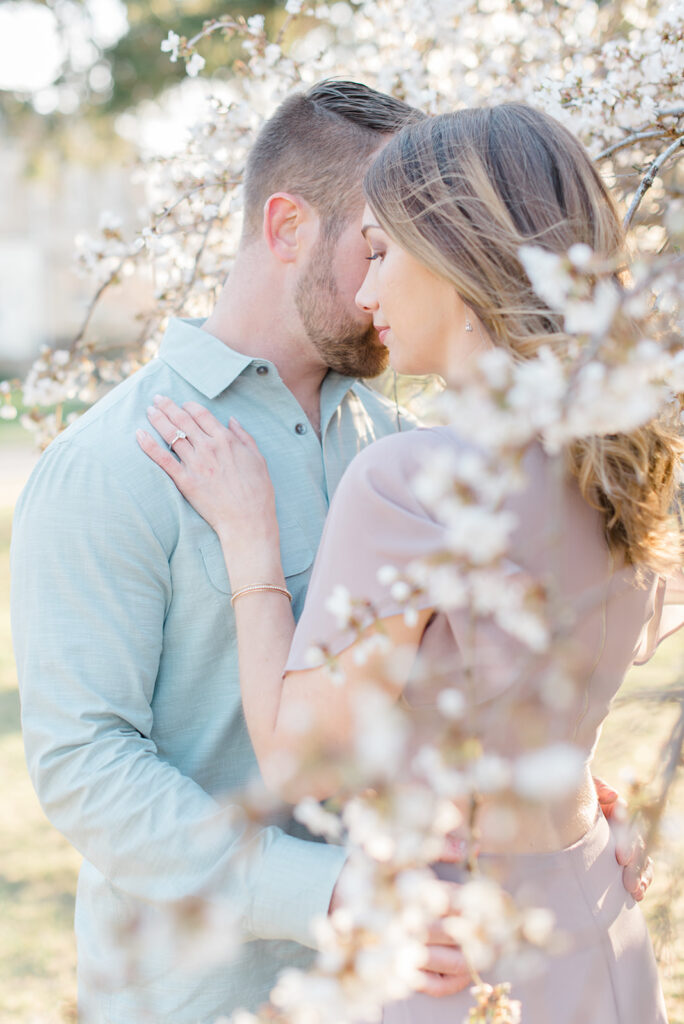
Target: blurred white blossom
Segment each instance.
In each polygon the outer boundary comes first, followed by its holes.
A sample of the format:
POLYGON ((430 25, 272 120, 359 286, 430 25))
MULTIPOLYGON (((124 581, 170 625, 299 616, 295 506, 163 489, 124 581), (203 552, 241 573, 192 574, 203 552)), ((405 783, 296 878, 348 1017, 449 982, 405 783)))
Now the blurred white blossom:
POLYGON ((348 589, 341 585, 336 585, 331 594, 326 600, 325 605, 326 610, 334 616, 339 629, 344 629, 348 627, 353 614, 353 607, 351 595, 348 589))
POLYGON ((186 72, 189 77, 196 77, 199 73, 205 67, 206 63, 205 59, 197 53, 193 53, 186 65, 186 72))
POLYGON ((176 62, 178 58, 180 41, 180 36, 172 30, 170 30, 166 39, 161 42, 161 51, 169 53, 169 58, 171 62, 176 62))
MULTIPOLYGON (((160 45, 171 61, 186 60, 186 75, 150 115, 141 107, 120 123, 136 140, 149 117, 177 120, 187 98, 193 111, 169 153, 143 153, 140 171, 149 199, 140 227, 131 231, 105 210, 97 227, 76 239, 76 265, 99 295, 128 275, 147 274, 154 282, 159 309, 129 353, 102 353, 93 348, 88 309, 80 334, 57 351, 42 350, 23 383, 24 423, 44 448, 69 421, 64 403, 91 401, 155 356, 168 316, 206 316, 230 269, 240 236, 245 158, 261 123, 291 91, 330 76, 359 79, 433 113, 505 101, 529 102, 559 119, 587 145, 619 202, 628 209, 651 164, 682 133, 682 32, 684 0, 633 0, 620 8, 593 0, 511 4, 503 0, 375 0, 307 4, 286 0, 287 25, 301 17, 294 30, 272 36, 263 13, 208 22, 190 42, 172 30, 160 45), (200 75, 206 64, 197 48, 208 34, 238 37, 240 75, 200 75)), ((682 200, 668 193, 675 161, 672 157, 643 196, 644 224, 633 218, 632 246, 638 253, 628 285, 586 245, 577 244, 561 255, 529 244, 518 254, 531 286, 568 335, 568 356, 546 344, 530 360, 516 360, 502 346, 482 354, 467 386, 447 389, 429 413, 447 428, 447 443, 435 446, 411 482, 414 496, 445 532, 444 550, 406 567, 382 566, 377 577, 411 624, 425 594, 430 606, 506 632, 539 672, 535 711, 552 717, 571 714, 578 694, 544 587, 512 559, 509 548, 518 524, 510 499, 526 485, 525 456, 537 445, 558 456, 576 439, 636 429, 684 391, 684 354, 681 343, 682 271, 667 248, 683 244, 682 200), (624 317, 645 317, 644 336, 626 347, 613 344, 613 326, 624 317)), ((393 650, 354 705, 354 747, 346 769, 352 795, 342 794, 335 812, 310 799, 300 801, 294 815, 311 830, 348 848, 343 908, 315 923, 319 951, 313 971, 288 970, 280 977, 267 1011, 233 1013, 232 1024, 333 1024, 381 1020, 383 1003, 409 995, 419 982, 427 926, 441 915, 477 970, 524 954, 526 944, 543 947, 552 935, 553 919, 545 908, 520 909, 491 878, 469 876, 454 907, 430 867, 449 831, 471 827, 462 811, 488 796, 499 798, 499 835, 515 834, 515 810, 520 801, 554 802, 575 788, 585 768, 583 754, 570 744, 547 742, 515 758, 483 747, 476 729, 478 711, 448 665, 422 679, 420 663, 412 667, 414 690, 428 702, 416 714, 395 692, 407 675, 405 652, 393 650), (432 732, 415 734, 424 713, 432 716, 432 732)), ((140 930, 145 941, 175 942, 178 957, 206 959, 234 952, 237 937, 226 909, 186 907, 183 938, 171 939, 158 918, 140 930)), ((354 656, 360 666, 376 665, 389 644, 364 596, 338 585, 325 603, 338 628, 361 637, 354 656)), ((507 987, 474 984, 472 1021, 516 1024, 522 1012, 507 987)), ((328 666, 332 681, 343 682, 337 658, 320 645, 306 652, 308 667, 328 666)), ((14 416, 10 387, 3 389, 0 418, 14 416)), ((290 756, 280 764, 283 776, 294 776, 297 766, 290 756)), ((526 712, 513 706, 510 712, 524 726, 526 712)))
POLYGON ((585 757, 580 749, 566 743, 558 743, 524 754, 516 759, 513 769, 515 791, 525 799, 535 801, 549 801, 563 798, 573 792, 582 780, 585 769, 585 757))

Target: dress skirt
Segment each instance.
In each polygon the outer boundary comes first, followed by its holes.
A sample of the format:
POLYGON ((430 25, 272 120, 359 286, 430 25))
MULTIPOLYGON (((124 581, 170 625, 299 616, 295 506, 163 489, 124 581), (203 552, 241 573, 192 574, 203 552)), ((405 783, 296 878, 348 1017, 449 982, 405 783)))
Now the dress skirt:
MULTIPOLYGON (((520 905, 545 906, 553 912, 562 952, 543 956, 541 964, 525 964, 525 974, 516 978, 507 967, 507 977, 484 974, 483 980, 493 983, 506 979, 512 982, 511 997, 522 1002, 522 1024, 668 1024, 653 951, 641 910, 623 887, 620 868, 615 857, 615 841, 602 814, 586 835, 571 847, 554 853, 504 856, 481 855, 479 859, 482 872, 498 879, 520 905)), ((457 995, 439 999, 419 994, 384 1007, 383 1024, 462 1024, 475 1000, 468 990, 457 995)), ((455 881, 463 880, 457 867, 438 865, 439 877, 455 881)))

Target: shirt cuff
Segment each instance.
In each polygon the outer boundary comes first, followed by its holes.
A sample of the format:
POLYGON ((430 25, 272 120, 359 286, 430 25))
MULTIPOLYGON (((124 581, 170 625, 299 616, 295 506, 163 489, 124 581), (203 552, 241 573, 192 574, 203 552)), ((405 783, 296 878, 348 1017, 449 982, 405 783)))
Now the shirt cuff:
POLYGON ((256 883, 252 903, 252 931, 255 936, 262 939, 290 940, 312 948, 317 947, 311 926, 314 919, 327 914, 333 891, 348 855, 344 847, 322 842, 307 841, 283 834, 266 850, 256 883))

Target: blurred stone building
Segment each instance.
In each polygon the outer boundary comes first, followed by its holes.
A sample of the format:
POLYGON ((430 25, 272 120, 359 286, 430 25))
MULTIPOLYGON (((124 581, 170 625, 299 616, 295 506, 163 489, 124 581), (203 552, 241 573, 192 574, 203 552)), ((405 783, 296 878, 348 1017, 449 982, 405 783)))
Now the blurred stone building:
MULTIPOLYGON (((54 162, 48 172, 34 177, 26 173, 26 155, 21 141, 5 137, 0 148, 0 379, 23 372, 43 344, 53 347, 67 346, 79 328, 96 286, 93 280, 76 275, 73 256, 75 236, 81 232, 95 234, 104 208, 121 217, 126 232, 134 231, 137 221, 136 212, 143 202, 141 187, 132 184, 130 170, 116 165, 91 166, 54 162)), ((134 335, 134 313, 152 301, 140 279, 129 281, 101 304, 95 326, 101 341, 124 343, 134 335)))

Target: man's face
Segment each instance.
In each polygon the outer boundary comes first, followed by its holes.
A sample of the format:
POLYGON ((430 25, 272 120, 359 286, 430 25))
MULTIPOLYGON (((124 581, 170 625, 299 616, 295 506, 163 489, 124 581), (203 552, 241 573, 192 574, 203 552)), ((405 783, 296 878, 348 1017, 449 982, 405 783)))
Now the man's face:
POLYGON ((295 298, 297 309, 309 339, 327 366, 347 376, 362 377, 375 377, 388 366, 388 351, 380 342, 370 316, 361 312, 355 304, 355 296, 366 274, 368 248, 361 234, 361 211, 351 219, 333 242, 321 234, 297 287, 295 298))

